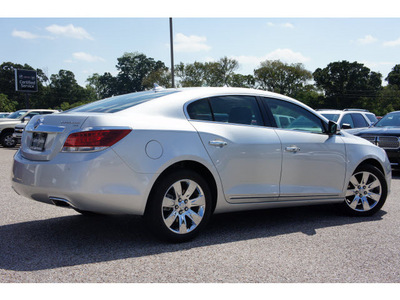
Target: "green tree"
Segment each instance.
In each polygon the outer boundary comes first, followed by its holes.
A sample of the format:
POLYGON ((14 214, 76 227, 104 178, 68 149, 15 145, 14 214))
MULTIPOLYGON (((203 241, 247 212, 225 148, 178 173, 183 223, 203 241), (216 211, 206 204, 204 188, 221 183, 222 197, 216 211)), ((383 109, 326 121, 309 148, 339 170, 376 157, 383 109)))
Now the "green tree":
POLYGON ((117 59, 119 63, 115 66, 119 72, 117 76, 117 80, 118 94, 124 94, 141 91, 145 90, 148 85, 144 86, 144 80, 151 74, 156 71, 161 69, 165 71, 167 69, 164 63, 160 61, 156 61, 152 58, 140 53, 134 52, 136 53, 126 53, 121 57, 117 59))
POLYGON ((376 98, 379 92, 382 88, 382 75, 379 73, 373 72, 362 64, 357 62, 351 63, 347 61, 329 63, 328 66, 322 69, 320 68, 316 69, 313 75, 316 86, 324 91, 326 98, 325 100, 326 108, 335 108, 339 109, 357 107, 361 105, 368 99, 372 101, 376 98))
POLYGON ((17 104, 19 104, 16 101, 12 101, 8 99, 7 95, 3 94, 0 94, 0 112, 12 112, 16 111, 17 104))
POLYGON ((61 70, 56 74, 52 74, 50 77, 50 88, 46 102, 41 104, 43 107, 47 107, 60 108, 61 104, 66 103, 73 104, 78 102, 83 103, 87 103, 93 101, 97 99, 96 95, 95 90, 91 87, 84 88, 79 85, 76 80, 73 72, 66 70, 61 70))
POLYGON ((232 75, 231 75, 227 83, 228 86, 233 87, 253 88, 255 87, 255 80, 254 76, 250 75, 234 74, 232 75))
POLYGON ((234 72, 239 66, 238 61, 234 60, 235 59, 230 59, 225 56, 216 62, 208 62, 204 64, 204 78, 206 86, 217 87, 227 86, 232 79, 234 72))
POLYGON ((254 70, 254 75, 256 83, 260 88, 292 97, 307 84, 308 81, 312 79, 312 73, 304 68, 302 63, 290 64, 284 63, 279 60, 267 60, 262 62, 260 67, 254 70))
POLYGON ((392 69, 392 70, 385 79, 388 83, 390 85, 395 85, 400 88, 400 64, 396 64, 392 69))
POLYGON ((181 63, 175 66, 175 68, 176 76, 180 79, 179 81, 179 85, 183 87, 200 87, 204 85, 205 84, 204 77, 205 71, 205 67, 203 63, 199 62, 195 62, 192 64, 185 64, 181 62, 181 63))

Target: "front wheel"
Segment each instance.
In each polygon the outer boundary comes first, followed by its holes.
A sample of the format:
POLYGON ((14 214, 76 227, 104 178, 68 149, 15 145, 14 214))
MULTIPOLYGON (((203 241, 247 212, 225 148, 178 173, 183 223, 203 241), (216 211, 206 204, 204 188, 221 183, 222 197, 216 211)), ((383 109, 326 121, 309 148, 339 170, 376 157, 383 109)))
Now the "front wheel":
POLYGON ((210 217, 212 209, 211 191, 206 181, 197 173, 190 170, 179 170, 161 178, 154 187, 149 199, 148 207, 145 214, 145 219, 151 231, 161 239, 174 242, 182 242, 190 240, 198 234, 206 225, 210 217))
POLYGON ((348 214, 359 216, 371 216, 381 209, 386 200, 388 189, 385 178, 381 171, 372 165, 365 165, 358 167, 349 180, 344 203, 342 203, 342 207, 348 214))
POLYGON ((3 147, 10 148, 15 147, 17 143, 17 140, 12 136, 13 134, 12 132, 8 132, 4 134, 1 139, 1 143, 3 147))

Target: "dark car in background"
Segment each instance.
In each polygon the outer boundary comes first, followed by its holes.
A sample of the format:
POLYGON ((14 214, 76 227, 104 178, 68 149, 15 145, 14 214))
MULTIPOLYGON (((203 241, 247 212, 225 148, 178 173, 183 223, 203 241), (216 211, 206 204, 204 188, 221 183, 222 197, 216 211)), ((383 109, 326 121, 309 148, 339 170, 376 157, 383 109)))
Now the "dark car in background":
POLYGON ((395 111, 387 114, 374 125, 367 129, 358 129, 348 130, 348 132, 361 137, 384 149, 386 152, 391 163, 392 169, 400 170, 400 111, 395 111))

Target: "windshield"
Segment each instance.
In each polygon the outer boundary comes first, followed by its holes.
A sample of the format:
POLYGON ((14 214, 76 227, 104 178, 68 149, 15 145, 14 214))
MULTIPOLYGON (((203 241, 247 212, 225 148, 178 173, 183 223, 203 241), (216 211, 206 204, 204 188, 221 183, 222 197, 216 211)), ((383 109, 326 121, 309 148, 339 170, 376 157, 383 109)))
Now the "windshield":
POLYGON ((7 118, 12 119, 18 119, 22 116, 26 114, 28 110, 20 110, 18 111, 17 111, 7 116, 7 118))
POLYGON ((400 127, 400 113, 390 113, 386 115, 374 126, 377 127, 400 127))
POLYGON ((91 112, 114 113, 126 109, 147 101, 164 96, 174 93, 179 92, 175 90, 163 90, 158 92, 152 91, 138 92, 104 99, 87 104, 70 110, 68 112, 91 112))
POLYGON ((329 120, 336 122, 338 121, 340 114, 331 114, 323 113, 322 115, 328 119, 329 120))

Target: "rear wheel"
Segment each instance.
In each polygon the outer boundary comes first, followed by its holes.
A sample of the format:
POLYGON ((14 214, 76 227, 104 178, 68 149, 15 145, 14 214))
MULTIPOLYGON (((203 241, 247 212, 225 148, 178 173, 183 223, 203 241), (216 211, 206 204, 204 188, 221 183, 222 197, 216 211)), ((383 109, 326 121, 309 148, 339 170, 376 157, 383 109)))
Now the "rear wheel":
POLYGON ((178 170, 164 177, 157 181, 153 191, 149 198, 149 201, 145 216, 146 221, 151 231, 161 239, 174 242, 182 242, 190 240, 198 234, 206 225, 210 217, 212 209, 211 192, 207 182, 198 174, 190 170, 178 170))
POLYGON ((342 207, 348 214, 359 216, 370 216, 379 211, 386 201, 387 193, 387 186, 385 178, 381 171, 375 167, 370 165, 363 165, 356 170, 351 177, 348 183, 346 195, 344 203, 342 203, 342 207))
POLYGON ((13 133, 11 132, 7 132, 3 134, 1 138, 1 143, 3 147, 10 148, 15 147, 16 143, 17 145, 17 140, 12 137, 13 133))

